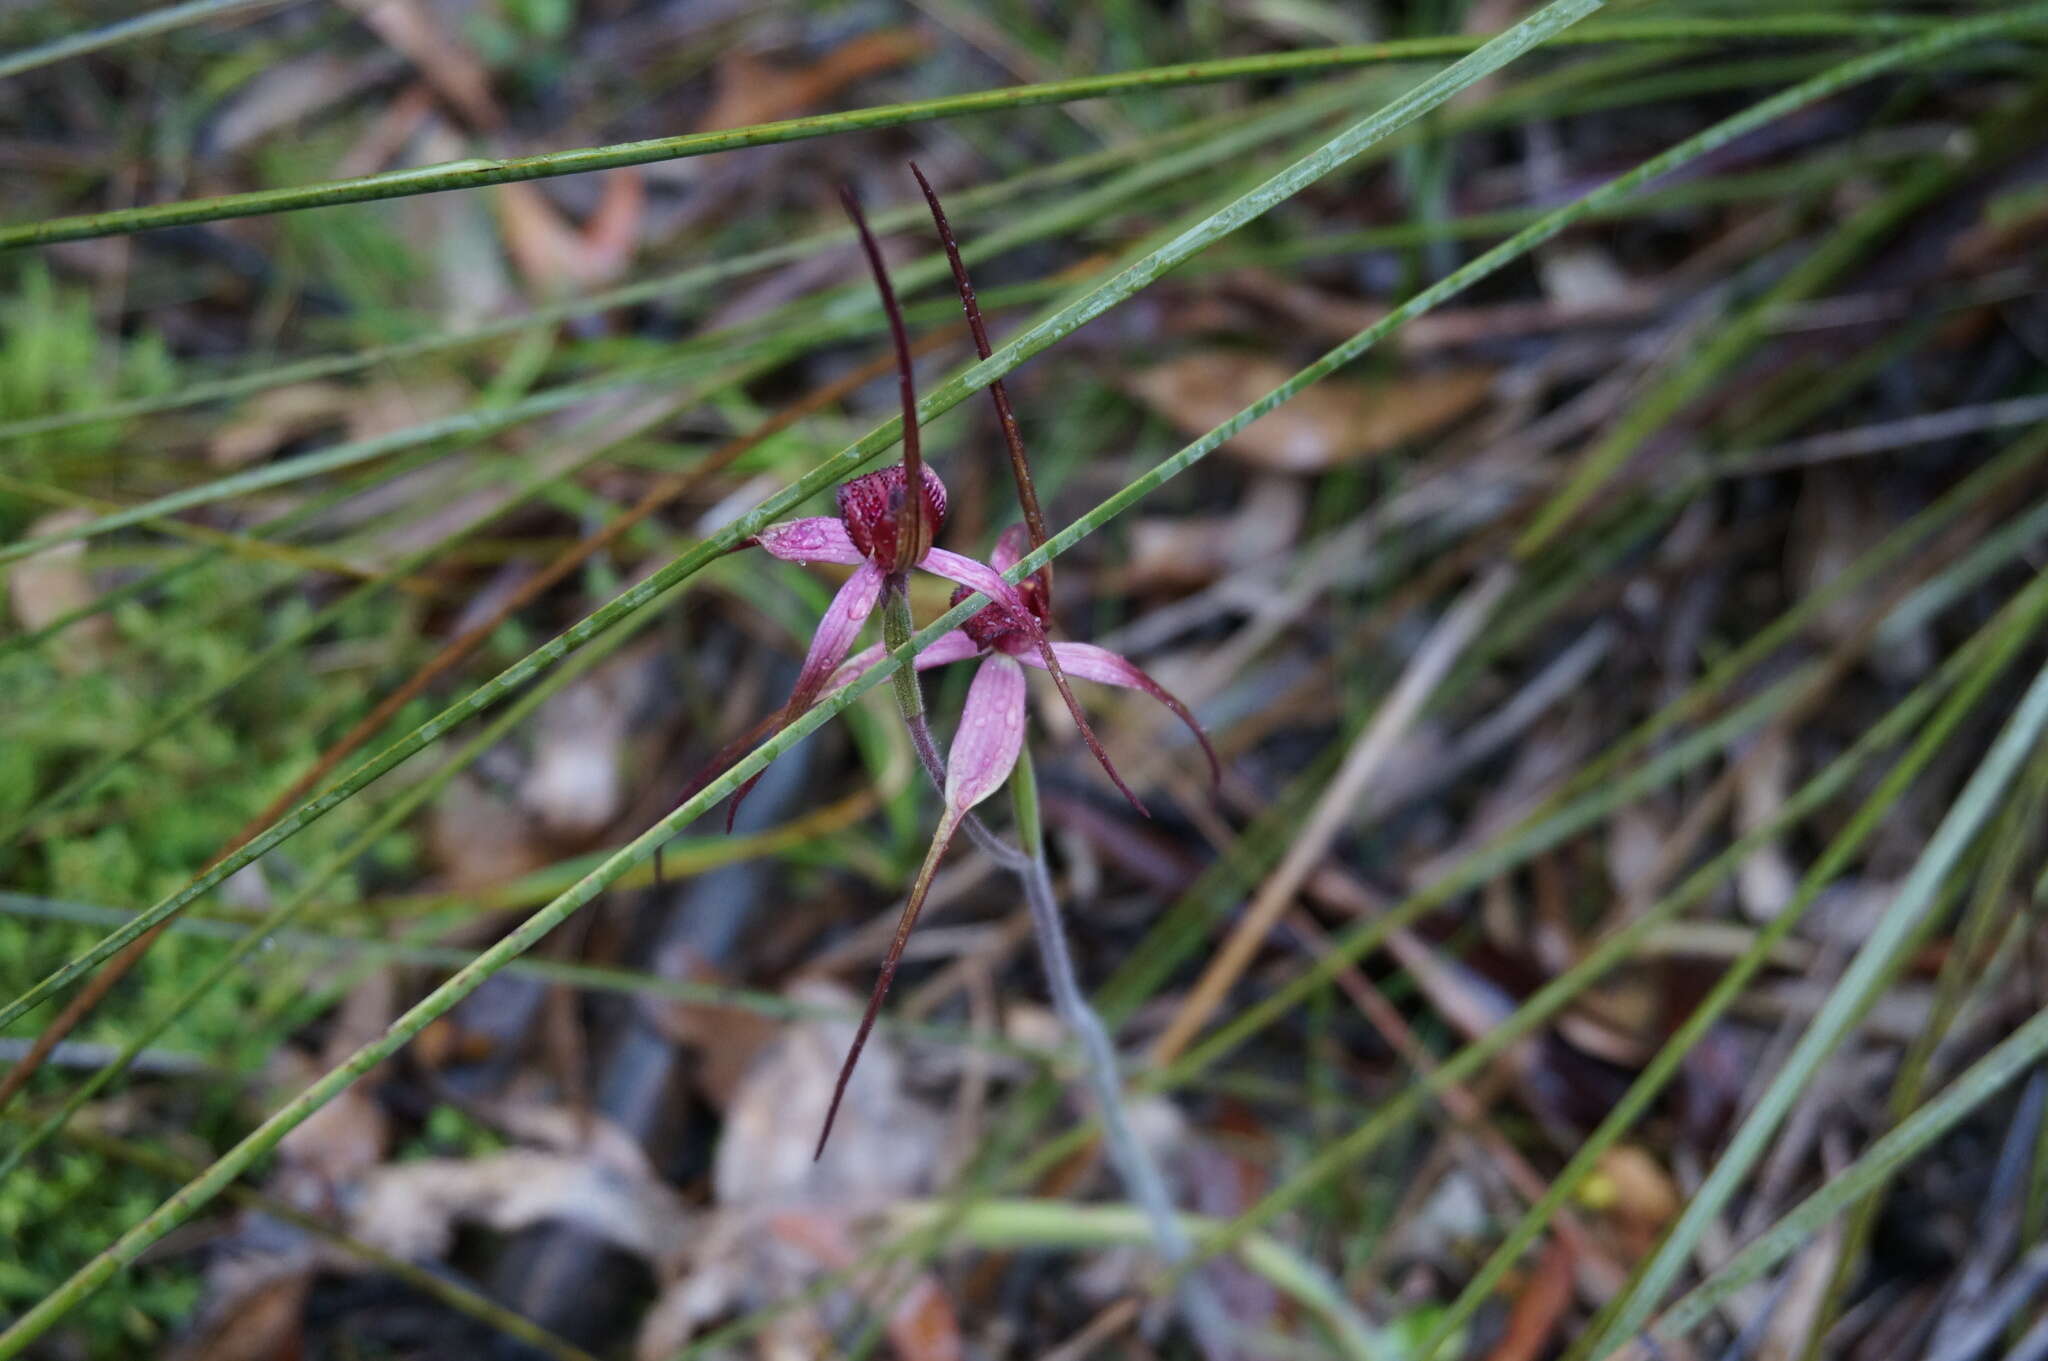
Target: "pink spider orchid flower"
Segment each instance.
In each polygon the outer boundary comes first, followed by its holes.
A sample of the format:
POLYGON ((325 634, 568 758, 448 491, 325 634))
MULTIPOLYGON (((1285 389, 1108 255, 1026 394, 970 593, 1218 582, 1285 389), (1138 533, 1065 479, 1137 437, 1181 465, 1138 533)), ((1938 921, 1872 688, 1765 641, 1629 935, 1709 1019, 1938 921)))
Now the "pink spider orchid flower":
MULTIPOLYGON (((886 589, 899 590, 909 570, 925 570, 955 583, 962 593, 985 593, 1014 623, 1020 644, 1036 647, 1092 752, 1118 789, 1141 815, 1146 810, 1118 774, 1073 697, 1060 660, 1023 594, 990 565, 932 546, 945 521, 948 497, 942 481, 921 460, 908 336, 879 249, 851 192, 842 191, 843 202, 854 222, 881 296, 897 355, 904 428, 903 463, 855 478, 837 488, 838 515, 802 518, 768 525, 740 547, 759 546, 777 558, 798 563, 848 565, 857 569, 836 594, 814 634, 792 694, 772 722, 778 727, 795 719, 822 694, 886 589)), ((742 784, 728 805, 728 830, 739 805, 759 776, 742 784)))
MULTIPOLYGON (((944 484, 929 468, 920 466, 922 502, 915 539, 904 535, 899 510, 909 475, 900 463, 854 479, 838 488, 839 517, 811 517, 772 524, 759 531, 752 542, 779 559, 800 563, 850 565, 857 569, 838 590, 815 631, 791 695, 780 712, 779 723, 793 720, 828 690, 865 621, 874 612, 891 577, 915 568, 956 583, 955 601, 980 592, 1011 622, 1006 629, 1018 651, 1035 650, 1034 664, 1051 671, 1090 748, 1115 785, 1141 814, 1145 809, 1119 775, 1082 714, 1065 681, 1065 646, 1050 643, 1027 593, 1036 583, 1014 586, 992 565, 930 545, 930 539, 944 523, 947 499, 944 484)), ((735 794, 734 806, 751 787, 751 780, 735 794)))
MULTIPOLYGON (((916 923, 937 864, 970 811, 1007 783, 1021 751, 1026 717, 1027 689, 1022 664, 1046 668, 1042 641, 1047 612, 1040 578, 1033 576, 1018 585, 1019 602, 986 604, 959 629, 944 634, 914 659, 919 670, 980 657, 947 760, 945 809, 928 854, 917 876, 853 1042, 841 1068, 816 1151, 821 1156, 843 1095, 890 987, 907 940, 916 923)), ((1068 673, 1105 684, 1142 691, 1160 701, 1189 727, 1209 760, 1212 778, 1220 779, 1220 765, 1206 734, 1184 704, 1128 659, 1101 647, 1079 643, 1051 643, 1048 648, 1068 673)), ((855 656, 831 677, 827 690, 843 687, 883 660, 885 648, 878 644, 855 656)), ((1024 527, 1016 525, 1002 534, 988 564, 1001 573, 1023 557, 1024 527)), ((964 585, 955 593, 955 604, 970 594, 964 585)))

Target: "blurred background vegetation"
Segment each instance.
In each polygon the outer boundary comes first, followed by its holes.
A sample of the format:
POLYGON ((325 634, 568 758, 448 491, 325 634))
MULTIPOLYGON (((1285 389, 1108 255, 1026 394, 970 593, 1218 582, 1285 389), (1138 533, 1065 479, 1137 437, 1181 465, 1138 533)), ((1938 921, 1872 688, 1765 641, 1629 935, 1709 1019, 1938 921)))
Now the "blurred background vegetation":
MULTIPOLYGON (((147 215, 0 254, 0 994, 21 1001, 0 1030, 0 1319, 61 1298, 54 1329, 0 1340, 48 1356, 792 1355, 1194 1356, 1141 1227, 1080 1129, 1089 1117, 1010 882, 965 846, 949 860, 831 1152, 810 1165, 817 1112, 939 807, 882 695, 865 697, 775 765, 729 836, 718 812, 668 842, 663 869, 606 860, 676 806, 714 755, 777 707, 838 576, 745 553, 719 557, 371 784, 349 773, 894 414, 882 322, 834 196, 857 185, 888 247, 930 392, 974 357, 907 160, 943 190, 1000 345, 1075 297, 1116 304, 1008 376, 1050 524, 1064 527, 1351 336, 1383 339, 1076 544, 1057 571, 1059 631, 1126 651, 1195 707, 1225 759, 1217 788, 1172 717, 1106 689, 1082 695, 1151 820, 1118 800, 1053 702, 1030 736, 1079 964, 1129 1059, 1138 1115, 1186 1210, 1240 1234, 1205 1272, 1254 1356, 1613 1355, 1649 1320, 1669 1357, 2048 1356, 2041 1236, 2048 1206, 2040 957, 2048 761, 2037 682, 2048 593, 2048 10, 2009 5, 1673 0, 1607 8, 1221 232, 1217 211, 1537 8, 1511 0, 731 4, 718 0, 203 0, 165 10, 73 0, 0 10, 0 230, 207 197, 754 125, 1155 67, 1387 42, 1337 58, 1069 102, 1029 100, 595 173, 156 227, 147 215), (59 1295, 73 1272, 474 956, 595 871, 603 894, 335 1097, 96 1291, 59 1295), (45 1054, 34 1043, 86 983, 51 975, 324 789, 347 797, 178 914, 45 1054), (1589 201, 1602 184, 1788 90, 1797 95, 1631 192, 1589 201), (1194 224, 1206 248, 1142 290, 1104 282, 1194 224)), ((944 544, 980 555, 1016 516, 995 418, 978 397, 931 421, 924 448, 953 494, 944 544)), ((951 667, 925 684, 943 740, 967 682, 951 667)))

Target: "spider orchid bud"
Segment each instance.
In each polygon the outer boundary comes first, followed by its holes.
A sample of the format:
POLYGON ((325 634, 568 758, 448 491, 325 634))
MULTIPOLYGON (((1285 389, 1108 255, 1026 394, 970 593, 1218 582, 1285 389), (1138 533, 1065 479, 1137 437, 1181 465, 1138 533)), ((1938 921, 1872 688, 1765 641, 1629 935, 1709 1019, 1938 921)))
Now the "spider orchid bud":
POLYGON ((837 502, 847 535, 861 555, 891 574, 906 571, 924 560, 946 519, 947 492, 940 478, 927 467, 920 466, 921 503, 915 507, 915 533, 905 536, 903 506, 908 478, 903 465, 893 465, 848 481, 837 490, 837 502))

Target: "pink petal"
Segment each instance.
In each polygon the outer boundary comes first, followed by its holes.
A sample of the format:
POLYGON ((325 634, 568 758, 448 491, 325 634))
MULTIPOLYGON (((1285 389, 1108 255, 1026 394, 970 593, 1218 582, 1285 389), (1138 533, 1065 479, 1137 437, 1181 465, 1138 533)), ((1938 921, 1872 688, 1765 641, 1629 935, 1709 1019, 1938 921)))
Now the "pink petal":
POLYGON ((1021 750, 1026 712, 1026 689, 1023 672, 1014 659, 999 653, 991 655, 977 670, 966 699, 960 725, 949 752, 946 793, 948 818, 956 819, 1001 788, 1010 775, 1021 750))
MULTIPOLYGON (((914 659, 918 671, 973 658, 980 650, 965 633, 955 630, 943 635, 914 659)), ((857 653, 835 672, 825 687, 826 691, 834 691, 850 683, 880 662, 886 654, 887 646, 878 643, 857 653)))
MULTIPOLYGON (((1136 690, 1146 693, 1170 709, 1186 724, 1202 747, 1210 765, 1213 780, 1220 782, 1220 763, 1204 731, 1186 706, 1136 665, 1120 655, 1095 645, 1071 642, 1056 642, 1049 646, 1066 674, 1103 684, 1136 690)), ((1017 655, 1022 662, 1045 669, 1045 662, 1035 653, 1025 652, 1017 655)))
MULTIPOLYGON (((986 564, 935 547, 918 565, 923 569, 955 581, 985 595, 1014 612, 1014 625, 1023 630, 1028 641, 1045 656, 1050 646, 1039 623, 1019 590, 986 564)), ((1052 671, 1062 697, 1081 734, 1104 771, 1135 810, 1146 817, 1150 814, 1121 778, 1066 684, 1063 669, 1052 671)))
POLYGON ((999 573, 1006 572, 1022 558, 1028 545, 1028 532, 1024 525, 1012 525, 1000 534, 990 558, 990 565, 999 573))
POLYGON ((885 572, 876 564, 863 560, 857 571, 840 588, 817 627, 786 712, 787 719, 793 720, 825 689, 827 681, 846 657, 860 629, 877 605, 885 572))
MULTIPOLYGON (((1120 655, 1095 645, 1075 642, 1054 642, 1051 648, 1067 674, 1103 684, 1152 692, 1160 689, 1140 668, 1120 655)), ((1028 663, 1044 669, 1044 661, 1034 654, 1020 658, 1028 663)))
MULTIPOLYGON (((793 692, 780 711, 777 732, 807 710, 826 689, 826 682, 841 665, 866 618, 875 610, 885 573, 875 563, 864 561, 836 594, 816 630, 793 692)), ((761 776, 758 772, 737 789, 727 805, 727 831, 731 830, 739 807, 761 776)))
POLYGON ((835 517, 811 517, 766 525, 755 537, 755 542, 775 557, 792 562, 857 565, 867 561, 850 538, 842 521, 835 517))
POLYGON ((933 548, 918 565, 921 569, 966 586, 1034 620, 1018 590, 989 565, 946 550, 933 548))

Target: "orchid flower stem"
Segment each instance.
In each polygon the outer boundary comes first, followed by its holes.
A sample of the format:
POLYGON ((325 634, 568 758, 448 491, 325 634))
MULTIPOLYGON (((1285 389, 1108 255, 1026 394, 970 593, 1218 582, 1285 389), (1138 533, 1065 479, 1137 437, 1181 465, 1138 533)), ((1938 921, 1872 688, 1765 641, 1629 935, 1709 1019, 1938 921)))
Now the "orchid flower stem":
MULTIPOLYGON (((1044 853, 1035 776, 1028 744, 1020 754, 1010 782, 1025 864, 1018 877, 1026 896, 1050 994, 1061 1021, 1079 1042, 1087 1077, 1099 1106, 1104 1143, 1109 1159, 1148 1223, 1159 1254, 1170 1267, 1192 1260, 1194 1247, 1177 1214, 1161 1170, 1133 1130, 1117 1059, 1109 1034, 1080 985, 1044 853)), ((1220 1361, 1234 1354, 1228 1317, 1205 1279, 1192 1271, 1183 1278, 1178 1294, 1186 1320, 1207 1361, 1220 1361)))
MULTIPOLYGON (((935 785, 944 793, 944 767, 926 721, 920 683, 914 665, 898 668, 891 680, 899 709, 910 731, 918 757, 935 785)), ((884 584, 882 619, 884 644, 892 652, 908 643, 915 631, 905 576, 899 573, 891 576, 884 584)))

